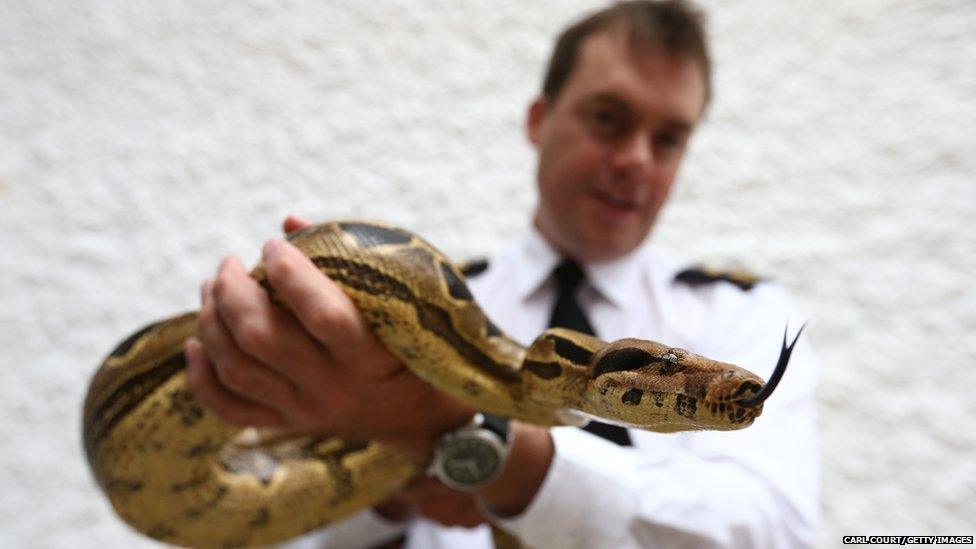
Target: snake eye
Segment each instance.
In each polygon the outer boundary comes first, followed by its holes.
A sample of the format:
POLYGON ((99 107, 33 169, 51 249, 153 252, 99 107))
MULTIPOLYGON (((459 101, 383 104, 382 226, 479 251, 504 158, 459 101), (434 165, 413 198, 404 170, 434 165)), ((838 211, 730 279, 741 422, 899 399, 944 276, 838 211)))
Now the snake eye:
POLYGON ((678 368, 678 357, 671 351, 669 351, 663 355, 661 361, 661 375, 672 375, 678 368))

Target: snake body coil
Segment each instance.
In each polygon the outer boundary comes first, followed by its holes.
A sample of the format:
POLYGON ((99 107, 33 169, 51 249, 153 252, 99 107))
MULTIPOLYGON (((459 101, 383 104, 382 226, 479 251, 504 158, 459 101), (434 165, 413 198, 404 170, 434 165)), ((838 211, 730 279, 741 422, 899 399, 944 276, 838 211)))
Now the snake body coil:
MULTIPOLYGON (((590 417, 657 432, 702 429, 730 430, 746 427, 760 414, 767 391, 762 380, 747 370, 655 342, 627 339, 611 343, 564 329, 548 329, 527 349, 505 335, 481 312, 458 271, 441 253, 412 233, 390 225, 355 221, 319 224, 289 235, 289 239, 349 295, 380 342, 421 378, 473 408, 543 425, 580 424, 590 417)), ((196 333, 196 312, 156 322, 132 335, 111 352, 93 378, 84 407, 84 445, 93 474, 121 518, 144 534, 169 543, 202 547, 258 545, 289 539, 385 500, 424 470, 421 465, 377 443, 354 443, 340 439, 282 435, 269 431, 229 426, 196 405, 186 386, 183 341, 196 333)), ((274 294, 259 264, 251 274, 274 294)), ((774 377, 778 379, 790 355, 786 344, 774 377)))

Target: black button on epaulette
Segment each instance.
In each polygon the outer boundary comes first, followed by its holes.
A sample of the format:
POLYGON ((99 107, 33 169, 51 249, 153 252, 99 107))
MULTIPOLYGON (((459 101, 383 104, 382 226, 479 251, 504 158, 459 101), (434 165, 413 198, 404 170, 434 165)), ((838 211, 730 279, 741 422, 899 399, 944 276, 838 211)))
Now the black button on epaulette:
POLYGON ((764 279, 746 270, 737 268, 724 270, 711 268, 703 266, 697 266, 683 270, 678 273, 673 280, 694 286, 712 283, 718 281, 725 281, 733 284, 745 291, 750 290, 758 284, 764 281, 764 279))
POLYGON ((483 258, 481 258, 459 264, 458 268, 466 278, 471 278, 481 274, 487 270, 489 265, 488 260, 483 258))

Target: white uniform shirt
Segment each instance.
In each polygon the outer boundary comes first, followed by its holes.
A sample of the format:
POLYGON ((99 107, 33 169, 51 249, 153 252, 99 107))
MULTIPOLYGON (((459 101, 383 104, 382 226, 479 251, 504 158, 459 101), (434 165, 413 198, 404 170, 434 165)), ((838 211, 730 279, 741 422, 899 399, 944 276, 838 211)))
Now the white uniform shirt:
MULTIPOLYGON (((816 360, 805 335, 796 346, 787 372, 755 423, 743 431, 664 434, 629 430, 634 447, 625 448, 574 427, 552 428, 556 456, 538 494, 522 515, 497 522, 531 547, 574 548, 617 547, 696 548, 722 547, 791 548, 812 545, 818 516, 814 388, 816 380, 816 360)), ((777 360, 788 319, 793 334, 802 322, 782 288, 764 282, 747 291, 723 281, 694 286, 675 281, 675 275, 687 265, 666 253, 646 244, 622 259, 583 267, 588 278, 578 297, 599 337, 608 341, 625 337, 650 339, 747 368, 767 380, 777 360)), ((527 345, 546 328, 557 293, 550 274, 562 258, 532 229, 468 285, 490 318, 519 342, 527 345)), ((492 548, 490 530, 484 525, 474 529, 447 528, 423 519, 402 523, 389 522, 370 509, 319 532, 285 545, 291 549, 310 547, 371 547, 407 531, 407 549, 492 548)))

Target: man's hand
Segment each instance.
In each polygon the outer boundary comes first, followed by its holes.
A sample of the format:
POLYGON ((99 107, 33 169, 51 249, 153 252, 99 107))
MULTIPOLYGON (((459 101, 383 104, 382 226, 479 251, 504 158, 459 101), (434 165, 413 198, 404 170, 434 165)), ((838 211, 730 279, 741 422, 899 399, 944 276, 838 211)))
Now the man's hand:
MULTIPOLYGON (((215 278, 203 284, 198 337, 187 339, 188 384, 200 404, 230 423, 334 435, 355 440, 378 440, 424 460, 429 458, 435 436, 468 420, 474 412, 420 380, 377 342, 349 297, 296 248, 283 240, 273 239, 263 247, 263 262, 268 279, 290 312, 273 305, 265 291, 252 278, 238 259, 230 256, 221 263, 215 278)), ((307 226, 308 222, 291 216, 283 223, 286 233, 307 226)))
MULTIPOLYGON (((235 257, 224 259, 214 279, 203 283, 198 336, 187 340, 188 383, 198 402, 229 423, 333 435, 354 440, 377 440, 428 463, 436 436, 468 422, 475 412, 420 380, 375 340, 350 298, 290 243, 273 239, 262 250, 267 278, 291 312, 277 308, 235 257)), ((511 426, 514 443, 508 462, 498 479, 472 495, 452 490, 433 480, 422 477, 378 509, 407 516, 417 513, 446 525, 474 526, 484 521, 475 498, 501 516, 512 516, 524 510, 542 483, 553 456, 553 442, 546 429, 512 421, 511 426)), ((291 216, 283 224, 286 233, 308 226, 308 222, 291 216)))
POLYGON ((400 521, 407 520, 417 515, 446 526, 460 526, 472 528, 487 521, 478 506, 474 495, 454 490, 429 477, 422 476, 415 479, 396 495, 374 509, 388 520, 400 521))

